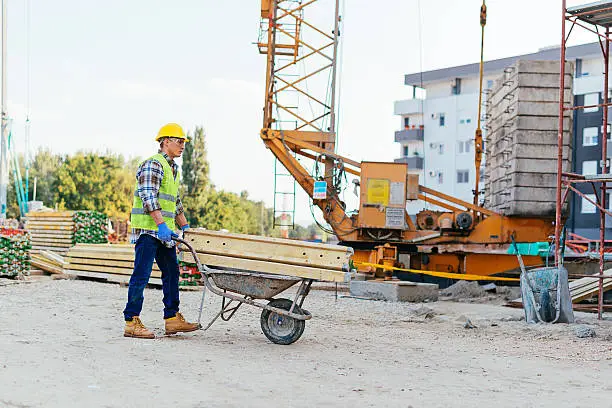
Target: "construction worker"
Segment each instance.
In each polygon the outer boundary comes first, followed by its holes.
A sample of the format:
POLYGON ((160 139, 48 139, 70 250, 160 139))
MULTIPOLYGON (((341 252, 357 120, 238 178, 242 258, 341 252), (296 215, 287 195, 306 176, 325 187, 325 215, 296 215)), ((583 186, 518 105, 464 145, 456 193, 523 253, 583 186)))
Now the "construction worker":
POLYGON ((134 270, 129 282, 128 299, 124 312, 125 324, 124 336, 151 339, 155 337, 154 333, 147 329, 139 318, 144 300, 144 289, 150 277, 154 259, 161 271, 164 309, 165 333, 170 334, 195 331, 199 328, 199 324, 187 322, 179 311, 179 272, 175 244, 172 238, 178 236, 175 232, 177 227, 184 231, 189 227, 179 195, 179 180, 178 165, 174 162, 175 158, 180 157, 188 140, 183 130, 178 124, 168 123, 160 129, 155 139, 159 144, 160 148, 158 152, 140 164, 136 173, 136 184, 131 215, 131 241, 135 246, 134 270))

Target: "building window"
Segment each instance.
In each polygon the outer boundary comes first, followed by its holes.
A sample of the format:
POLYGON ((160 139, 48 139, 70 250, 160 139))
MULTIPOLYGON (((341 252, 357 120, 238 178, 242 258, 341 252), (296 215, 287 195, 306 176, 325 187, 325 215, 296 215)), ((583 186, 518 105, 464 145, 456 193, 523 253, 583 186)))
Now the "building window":
POLYGON ((598 127, 588 127, 583 129, 583 143, 582 141, 583 146, 597 146, 598 144, 598 127))
POLYGON ((575 63, 575 75, 577 78, 582 76, 582 59, 578 58, 576 58, 575 63))
MULTIPOLYGON (((596 213, 596 206, 592 203, 588 201, 585 197, 582 197, 581 209, 581 213, 586 214, 591 214, 596 213)), ((591 201, 596 202, 596 198, 594 194, 589 194, 584 196, 588 197, 591 201)))
POLYGON ((445 154, 444 153, 444 144, 440 143, 438 146, 438 153, 441 155, 445 154))
POLYGON ((463 120, 462 118, 460 121, 460 124, 464 124, 465 122, 464 118, 463 120))
POLYGON ((443 176, 443 172, 439 171, 437 172, 438 184, 443 184, 444 177, 443 176))
POLYGON ((406 157, 409 155, 409 147, 407 146, 403 146, 402 149, 403 156, 406 157))
POLYGON ((440 113, 439 116, 439 126, 443 127, 444 125, 445 127, 445 115, 442 113, 440 113))
POLYGON ((469 170, 457 170, 457 183, 469 183, 469 170))
POLYGON ((469 118, 467 118, 466 121, 467 124, 471 123, 471 119, 469 118))
POLYGON ((405 117, 404 120, 404 126, 406 129, 409 128, 410 124, 410 119, 409 117, 405 117))
POLYGON ((493 86, 493 80, 487 80, 486 84, 486 88, 491 89, 493 86))
POLYGON ((459 78, 455 78, 451 83, 451 94, 454 95, 459 95, 461 92, 461 79, 459 78))
POLYGON ((460 154, 469 153, 471 149, 471 147, 472 141, 459 141, 458 144, 458 153, 460 154))
POLYGON ((582 164, 582 175, 593 175, 598 174, 598 162, 596 161, 584 161, 582 164))
MULTIPOLYGON (((585 106, 594 105, 598 105, 599 103, 599 93, 590 93, 584 95, 584 101, 583 105, 585 106)), ((583 112, 587 113, 590 112, 595 112, 599 111, 599 107, 594 107, 590 108, 584 108, 583 112)))

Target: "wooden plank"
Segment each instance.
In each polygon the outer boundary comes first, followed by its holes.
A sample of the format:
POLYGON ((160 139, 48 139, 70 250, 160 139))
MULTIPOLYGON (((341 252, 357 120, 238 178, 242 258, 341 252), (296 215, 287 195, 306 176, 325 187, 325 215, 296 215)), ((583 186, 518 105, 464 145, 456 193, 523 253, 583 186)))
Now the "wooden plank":
MULTIPOLYGON (((112 274, 92 272, 86 271, 70 270, 66 270, 65 273, 71 275, 81 277, 86 277, 90 278, 103 279, 112 283, 121 283, 125 284, 129 282, 130 277, 125 275, 118 274, 112 274)), ((179 290, 192 291, 201 291, 203 287, 199 286, 179 286, 179 290)), ((162 282, 160 278, 153 278, 152 276, 147 284, 160 287, 162 286, 162 282)))
POLYGON ((27 228, 48 227, 56 227, 63 226, 73 228, 75 224, 71 221, 61 222, 45 222, 41 221, 39 222, 28 222, 25 224, 26 230, 27 228))
MULTIPOLYGON (((572 297, 572 302, 578 302, 588 298, 598 293, 599 291, 599 284, 598 279, 590 278, 583 278, 580 280, 585 279, 592 281, 585 285, 581 285, 580 287, 570 290, 570 293, 572 297)), ((612 289, 612 279, 604 279, 604 283, 603 287, 605 291, 612 289)))
POLYGON ((64 266, 66 263, 63 256, 59 255, 52 251, 41 251, 40 256, 44 257, 45 258, 50 262, 54 262, 58 264, 59 265, 64 266))
POLYGON ((72 247, 72 239, 68 238, 64 238, 44 237, 31 237, 31 242, 39 242, 56 243, 67 244, 72 247))
MULTIPOLYGON (((198 259, 204 264, 211 266, 219 266, 272 274, 285 275, 317 280, 335 282, 348 282, 350 279, 350 274, 344 272, 301 266, 256 260, 246 259, 210 254, 198 254, 198 259)), ((189 253, 183 253, 183 261, 190 263, 194 263, 193 256, 189 253)))
POLYGON ((40 247, 42 246, 53 247, 69 249, 72 245, 71 243, 52 242, 50 241, 36 241, 32 240, 31 242, 32 246, 40 247))
POLYGON ((32 249, 38 249, 56 251, 62 251, 66 252, 70 249, 67 247, 56 247, 44 245, 39 245, 35 243, 32 243, 32 249))
MULTIPOLYGON (((72 271, 74 270, 95 272, 126 275, 131 275, 134 270, 130 268, 112 267, 107 267, 96 265, 88 265, 74 264, 70 263, 65 269, 72 271)), ((161 278, 161 272, 159 271, 153 270, 151 276, 154 277, 161 278)))
POLYGON ((65 217, 71 217, 73 216, 75 212, 73 211, 39 211, 35 212, 30 212, 26 213, 26 218, 52 217, 56 217, 60 218, 65 217))
MULTIPOLYGON (((132 269, 134 268, 134 264, 133 260, 114 260, 102 259, 82 258, 78 258, 67 256, 66 255, 65 259, 67 263, 74 264, 88 265, 107 266, 127 268, 132 269)), ((155 261, 153 264, 153 270, 160 270, 155 261)))
POLYGON ((134 261, 134 253, 129 254, 109 252, 87 252, 75 251, 72 249, 69 250, 66 256, 74 258, 97 259, 121 260, 130 261, 134 261))
POLYGON ((25 228, 27 230, 49 230, 68 231, 72 231, 74 230, 74 226, 53 225, 45 224, 37 224, 35 225, 26 225, 25 228))
POLYGON ((86 246, 80 243, 78 243, 73 247, 75 251, 96 253, 94 252, 105 253, 134 253, 134 246, 119 246, 115 247, 107 244, 90 244, 90 246, 86 246))
POLYGON ((63 233, 58 233, 58 231, 54 231, 47 234, 33 233, 30 230, 30 237, 33 239, 41 239, 52 238, 56 239, 73 240, 73 234, 71 233, 67 234, 63 233))
POLYGON ((56 238, 61 239, 73 240, 73 235, 61 234, 51 234, 47 235, 37 234, 32 234, 30 233, 31 240, 32 239, 44 239, 48 237, 56 238))
POLYGON ((46 223, 67 222, 73 222, 73 219, 70 217, 38 217, 34 218, 26 218, 25 221, 27 223, 37 222, 46 223))
POLYGON ((49 235, 56 234, 70 235, 74 235, 74 231, 73 229, 67 230, 61 230, 45 229, 27 228, 27 225, 26 228, 31 234, 49 235))
POLYGON ((77 248, 81 248, 108 249, 106 248, 115 249, 129 249, 133 251, 135 245, 131 244, 115 244, 105 243, 101 244, 85 243, 79 243, 74 247, 77 248))
POLYGON ((60 274, 64 273, 64 269, 61 267, 40 260, 32 257, 31 261, 31 265, 32 265, 43 270, 51 273, 55 273, 60 274))
POLYGON ((217 231, 195 229, 192 234, 189 229, 186 233, 186 239, 198 253, 212 254, 238 258, 280 263, 341 271, 344 265, 348 265, 353 252, 351 248, 334 245, 319 244, 300 241, 239 234, 222 233, 217 231))

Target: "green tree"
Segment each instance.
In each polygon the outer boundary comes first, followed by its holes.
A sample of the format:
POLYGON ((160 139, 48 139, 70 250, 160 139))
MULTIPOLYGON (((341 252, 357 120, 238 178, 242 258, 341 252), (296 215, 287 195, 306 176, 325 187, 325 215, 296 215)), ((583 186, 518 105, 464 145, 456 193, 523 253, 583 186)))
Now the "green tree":
POLYGON ((57 202, 61 209, 84 210, 94 210, 102 212, 110 217, 127 218, 133 202, 134 174, 133 169, 126 168, 124 159, 121 155, 86 153, 80 152, 73 156, 66 157, 62 166, 58 169, 55 184, 57 202))
POLYGON ((240 233, 248 233, 249 215, 239 196, 231 192, 219 191, 213 191, 210 192, 208 199, 203 207, 202 226, 208 229, 215 230, 225 229, 231 232, 240 233))
POLYGON ((240 193, 240 199, 241 203, 248 215, 246 230, 248 234, 267 236, 271 235, 273 228, 273 209, 269 208, 266 208, 263 201, 252 201, 248 199, 248 192, 245 190, 240 193))
POLYGON ((209 164, 207 158, 207 152, 205 140, 205 134, 202 127, 196 127, 192 135, 188 133, 191 142, 185 145, 185 149, 183 153, 182 168, 182 184, 181 195, 184 206, 186 210, 186 215, 191 226, 204 226, 205 208, 209 196, 213 187, 210 182, 209 175, 209 164))

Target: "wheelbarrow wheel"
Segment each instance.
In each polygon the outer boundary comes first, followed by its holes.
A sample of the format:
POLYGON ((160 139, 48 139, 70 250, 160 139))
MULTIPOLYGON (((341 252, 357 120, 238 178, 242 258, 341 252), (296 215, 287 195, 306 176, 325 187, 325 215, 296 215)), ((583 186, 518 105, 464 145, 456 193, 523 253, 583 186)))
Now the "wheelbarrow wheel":
MULTIPOLYGON (((283 316, 271 311, 263 309, 260 320, 262 331, 269 340, 276 344, 288 345, 293 343, 301 337, 305 328, 305 321, 292 318, 288 316, 283 316)), ((272 299, 268 304, 269 306, 289 311, 291 309, 292 301, 288 299, 272 299)), ((296 304, 292 313, 301 314, 305 314, 296 304)))

